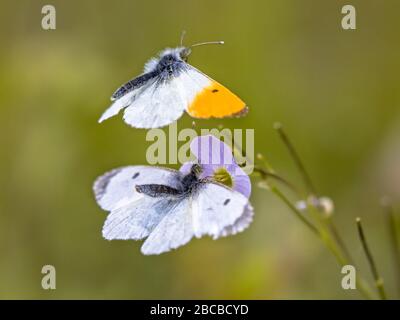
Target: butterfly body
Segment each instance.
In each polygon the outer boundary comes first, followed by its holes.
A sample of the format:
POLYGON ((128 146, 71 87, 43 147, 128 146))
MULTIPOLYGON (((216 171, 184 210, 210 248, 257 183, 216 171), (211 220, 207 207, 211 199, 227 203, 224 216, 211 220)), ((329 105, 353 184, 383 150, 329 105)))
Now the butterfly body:
POLYGON ((156 198, 157 197, 163 197, 168 196, 172 197, 177 196, 186 196, 196 191, 201 184, 201 180, 199 178, 199 174, 202 168, 195 163, 191 168, 189 173, 185 175, 178 174, 177 178, 179 181, 178 188, 174 188, 167 185, 157 184, 150 184, 136 185, 135 187, 137 192, 142 193, 148 196, 156 198))
POLYGON ((99 120, 101 122, 117 114, 124 109, 124 119, 129 125, 139 128, 154 128, 168 125, 180 118, 185 111, 194 118, 219 118, 244 115, 247 110, 245 103, 238 97, 226 88, 187 63, 187 59, 191 52, 191 48, 181 47, 171 49, 165 49, 155 58, 150 59, 145 65, 143 74, 127 82, 115 91, 111 98, 113 103, 105 112, 99 120))

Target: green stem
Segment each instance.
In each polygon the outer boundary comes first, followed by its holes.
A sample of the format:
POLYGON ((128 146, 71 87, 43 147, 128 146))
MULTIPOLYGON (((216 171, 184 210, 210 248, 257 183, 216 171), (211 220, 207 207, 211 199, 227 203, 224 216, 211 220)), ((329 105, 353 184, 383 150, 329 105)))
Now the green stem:
POLYGON ((270 185, 270 190, 284 202, 299 219, 314 233, 318 235, 319 234, 319 230, 309 221, 305 218, 304 214, 301 213, 291 202, 276 186, 270 185))
POLYGON ((298 195, 300 195, 300 193, 299 191, 294 185, 284 178, 277 174, 266 170, 258 166, 254 166, 254 172, 255 172, 259 173, 262 179, 271 178, 272 178, 282 183, 298 195))
POLYGON ((307 171, 306 170, 296 150, 283 129, 283 127, 281 123, 274 123, 274 128, 278 133, 281 139, 287 148, 295 163, 298 169, 301 174, 305 184, 307 188, 310 193, 316 195, 316 190, 307 171))
MULTIPOLYGON (((303 178, 305 184, 308 190, 312 194, 317 195, 316 190, 308 173, 296 150, 290 140, 288 136, 283 129, 283 126, 279 123, 275 123, 274 127, 277 131, 281 139, 284 143, 288 150, 291 156, 299 171, 303 178)), ((329 230, 332 234, 335 240, 339 246, 346 256, 349 261, 352 261, 351 257, 347 248, 336 227, 331 218, 328 218, 328 224, 329 230)))
MULTIPOLYGON (((321 239, 327 248, 333 255, 336 259, 340 266, 348 265, 349 263, 345 256, 343 256, 340 250, 337 246, 335 241, 331 237, 329 233, 322 227, 319 229, 304 217, 304 216, 291 202, 276 186, 270 185, 270 190, 283 201, 296 216, 315 234, 321 239)), ((364 279, 357 275, 356 280, 356 286, 359 291, 362 295, 368 299, 373 299, 373 295, 367 283, 364 279)))
POLYGON ((313 201, 309 199, 308 204, 308 209, 310 213, 310 214, 318 224, 319 228, 318 228, 321 239, 334 255, 341 266, 347 265, 349 263, 348 262, 345 256, 344 256, 334 240, 331 236, 329 232, 327 227, 326 220, 323 219, 320 213, 317 209, 313 204, 313 201))
POLYGON ((399 235, 395 216, 393 207, 391 201, 386 197, 382 199, 382 205, 386 214, 388 227, 389 228, 392 251, 393 257, 394 259, 395 271, 397 278, 397 289, 400 295, 400 258, 399 235))
MULTIPOLYGON (((337 232, 335 226, 331 222, 329 218, 328 220, 321 218, 320 214, 314 206, 310 203, 308 207, 310 212, 314 217, 319 222, 321 239, 327 247, 335 257, 339 265, 342 267, 349 264, 353 265, 352 261, 343 249, 338 240, 339 238, 341 242, 341 238, 337 232), (336 237, 332 232, 332 227, 336 232, 336 237), (332 239, 331 234, 333 234, 333 238, 332 239)), ((373 295, 366 281, 362 277, 358 276, 356 278, 356 287, 362 295, 368 299, 373 299, 373 295)), ((345 247, 343 243, 344 249, 345 247)))
POLYGON ((357 227, 359 236, 361 242, 368 261, 373 276, 375 281, 375 285, 378 291, 379 296, 382 300, 386 300, 387 298, 385 291, 384 286, 383 278, 379 275, 376 265, 371 252, 367 243, 361 222, 361 218, 357 217, 356 220, 357 227))
POLYGON ((268 177, 272 178, 284 184, 294 192, 300 195, 300 193, 298 189, 291 183, 287 180, 281 176, 275 173, 266 161, 265 162, 267 169, 268 170, 266 170, 261 167, 257 165, 248 158, 243 149, 240 148, 234 140, 233 145, 234 150, 240 154, 245 158, 247 163, 249 163, 253 165, 253 171, 258 173, 260 174, 262 179, 264 179, 268 177))
POLYGON ((329 229, 333 236, 336 241, 346 257, 348 261, 352 264, 354 264, 350 253, 343 239, 339 233, 331 217, 330 216, 327 220, 328 225, 329 229))
MULTIPOLYGON (((270 190, 279 198, 284 202, 295 215, 298 218, 315 234, 321 239, 327 248, 334 256, 341 266, 348 265, 351 260, 343 241, 330 218, 326 221, 323 221, 319 212, 314 212, 314 217, 320 228, 317 227, 305 217, 303 213, 299 211, 285 195, 274 185, 268 184, 270 190), (327 229, 327 223, 330 228, 331 229, 327 229), (346 254, 342 255, 342 250, 346 254), (334 238, 330 237, 333 233, 334 238)), ((312 195, 317 195, 316 190, 299 156, 282 127, 281 123, 276 123, 274 126, 288 150, 301 174, 309 193, 312 195)), ((259 172, 262 179, 266 181, 266 177, 272 177, 285 184, 300 195, 300 192, 284 179, 276 174, 271 166, 265 161, 266 170, 255 166, 255 171, 259 172)), ((360 293, 368 299, 372 299, 373 295, 366 281, 362 278, 358 276, 356 279, 356 286, 360 293)), ((309 212, 317 209, 313 207, 309 212)))

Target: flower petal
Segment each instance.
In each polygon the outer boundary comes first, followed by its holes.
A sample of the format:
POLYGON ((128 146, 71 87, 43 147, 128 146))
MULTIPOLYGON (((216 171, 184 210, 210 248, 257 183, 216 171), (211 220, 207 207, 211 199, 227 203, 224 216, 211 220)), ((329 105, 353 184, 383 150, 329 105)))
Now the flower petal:
POLYGON ((248 198, 250 197, 251 193, 251 182, 249 176, 248 177, 245 173, 244 175, 238 175, 233 178, 233 189, 241 193, 248 198))
POLYGON ((203 136, 200 136, 193 139, 190 146, 191 152, 195 155, 198 160, 200 164, 214 165, 218 166, 234 164, 235 162, 232 152, 231 148, 226 144, 212 135, 207 135, 203 136))

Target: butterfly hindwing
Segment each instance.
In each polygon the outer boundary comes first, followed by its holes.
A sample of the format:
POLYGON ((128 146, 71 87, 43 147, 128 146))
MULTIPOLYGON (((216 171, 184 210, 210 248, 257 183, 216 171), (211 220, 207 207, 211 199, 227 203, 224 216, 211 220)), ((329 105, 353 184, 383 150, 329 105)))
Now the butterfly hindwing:
POLYGON ((194 231, 195 237, 200 237, 204 235, 209 235, 215 238, 228 234, 229 234, 229 231, 239 232, 235 230, 229 230, 229 227, 234 225, 243 215, 245 211, 249 219, 243 222, 243 227, 248 220, 250 221, 246 226, 251 222, 252 212, 252 208, 248 206, 248 199, 240 193, 220 184, 208 182, 202 185, 197 193, 193 197, 192 210, 194 231))
POLYGON ((174 202, 172 207, 166 208, 168 212, 159 223, 152 231, 149 236, 145 241, 141 249, 142 253, 147 255, 152 254, 159 254, 179 247, 185 244, 191 240, 193 236, 193 224, 190 205, 190 198, 186 197, 174 202))
POLYGON ((236 220, 234 224, 227 226, 216 236, 213 238, 224 237, 229 235, 233 235, 243 231, 244 230, 250 225, 253 220, 254 211, 252 205, 248 203, 245 208, 243 214, 236 220))
POLYGON ((171 124, 182 116, 186 106, 184 95, 181 86, 181 82, 179 77, 174 77, 164 81, 157 79, 147 87, 140 94, 136 96, 125 110, 124 115, 125 122, 134 127, 139 128, 156 128, 165 126, 171 124))
POLYGON ((157 73, 153 71, 141 75, 136 78, 131 80, 123 85, 118 89, 114 93, 111 98, 113 102, 111 106, 103 113, 98 122, 100 123, 109 118, 113 116, 118 114, 121 110, 131 105, 134 100, 143 92, 154 83, 157 73))
POLYGON ((125 240, 130 239, 137 240, 142 239, 150 235, 152 232, 169 213, 175 206, 176 202, 166 198, 154 198, 141 195, 129 203, 112 211, 107 217, 102 230, 103 237, 108 240, 125 240))

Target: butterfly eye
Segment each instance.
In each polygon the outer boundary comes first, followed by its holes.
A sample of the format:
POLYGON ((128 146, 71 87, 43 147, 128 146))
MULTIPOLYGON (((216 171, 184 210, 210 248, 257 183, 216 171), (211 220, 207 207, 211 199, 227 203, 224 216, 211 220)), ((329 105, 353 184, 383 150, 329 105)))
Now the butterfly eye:
POLYGON ((191 50, 192 49, 187 48, 183 48, 185 49, 182 49, 180 53, 180 57, 183 61, 187 62, 188 58, 189 54, 190 56, 191 50))
POLYGON ((190 172, 196 176, 200 175, 202 171, 202 167, 199 164, 195 163, 197 164, 193 164, 190 171, 192 171, 190 172))

